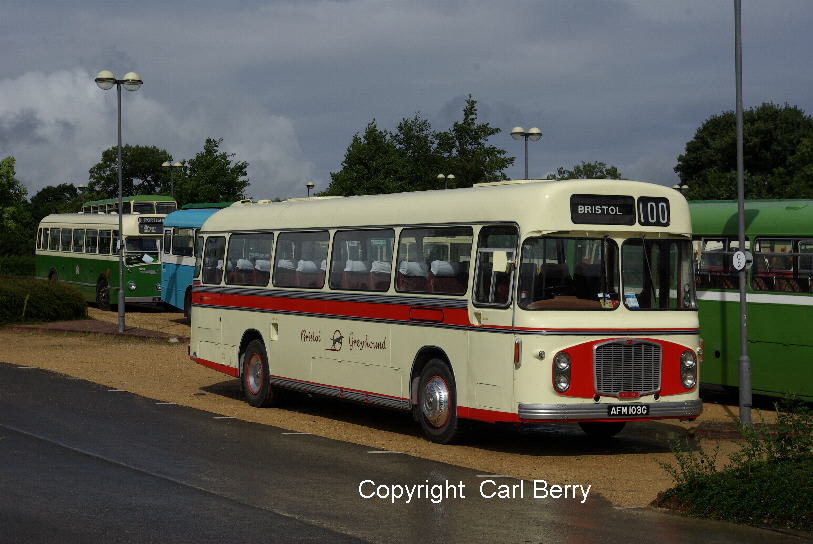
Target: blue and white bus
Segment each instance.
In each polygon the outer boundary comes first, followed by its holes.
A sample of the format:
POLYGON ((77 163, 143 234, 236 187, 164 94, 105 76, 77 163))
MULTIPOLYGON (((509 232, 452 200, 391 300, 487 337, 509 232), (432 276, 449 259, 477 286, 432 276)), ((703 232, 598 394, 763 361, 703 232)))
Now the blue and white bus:
POLYGON ((164 221, 161 273, 161 298, 164 303, 184 311, 184 315, 188 318, 191 306, 191 288, 195 265, 195 243, 197 231, 209 217, 220 209, 230 206, 231 202, 211 203, 188 204, 181 209, 167 215, 164 221))

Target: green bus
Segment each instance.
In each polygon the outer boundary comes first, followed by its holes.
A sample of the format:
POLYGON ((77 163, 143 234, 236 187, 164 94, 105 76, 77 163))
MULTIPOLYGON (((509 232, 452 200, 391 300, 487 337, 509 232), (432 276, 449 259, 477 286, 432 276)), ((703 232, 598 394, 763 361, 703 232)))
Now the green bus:
MULTIPOLYGON (((114 213, 97 213, 54 214, 44 217, 38 227, 36 242, 36 276, 54 281, 62 281, 77 286, 89 301, 95 301, 101 309, 110 309, 111 301, 118 302, 119 276, 118 270, 119 226, 119 216, 114 213)), ((125 213, 121 218, 125 251, 124 283, 126 287, 125 302, 143 303, 148 302, 160 302, 161 279, 160 274, 159 250, 163 229, 164 214, 125 213)))
MULTIPOLYGON (((813 275, 813 200, 749 200, 745 207, 746 231, 746 249, 752 252, 754 261, 747 273, 748 348, 752 366, 753 392, 774 396, 793 396, 806 400, 813 400, 813 275)), ((737 201, 690 201, 697 267, 696 284, 701 331, 705 346, 705 360, 701 373, 702 381, 735 388, 739 382, 739 276, 731 263, 733 253, 739 249, 737 209, 737 201)))
MULTIPOLYGON (((169 197, 161 195, 136 195, 134 196, 123 197, 123 213, 156 214, 166 215, 173 212, 177 209, 177 204, 175 200, 169 197)), ((86 214, 93 213, 118 213, 118 198, 112 198, 103 200, 89 201, 83 204, 81 212, 86 214)))

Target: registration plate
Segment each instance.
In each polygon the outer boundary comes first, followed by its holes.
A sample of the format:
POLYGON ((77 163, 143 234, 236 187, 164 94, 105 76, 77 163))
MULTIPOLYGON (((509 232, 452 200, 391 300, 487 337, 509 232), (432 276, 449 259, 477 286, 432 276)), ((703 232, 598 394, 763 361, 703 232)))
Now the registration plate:
POLYGON ((608 417, 630 417, 647 416, 649 413, 649 405, 645 404, 633 404, 629 405, 612 405, 608 406, 608 417))

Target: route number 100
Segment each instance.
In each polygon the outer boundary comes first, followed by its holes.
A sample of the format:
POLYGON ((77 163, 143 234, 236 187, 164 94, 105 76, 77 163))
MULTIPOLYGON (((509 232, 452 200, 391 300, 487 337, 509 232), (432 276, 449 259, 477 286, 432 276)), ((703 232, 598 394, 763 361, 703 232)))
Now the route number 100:
POLYGON ((641 226, 668 226, 670 222, 670 209, 668 199, 663 197, 640 197, 638 200, 638 221, 641 226))

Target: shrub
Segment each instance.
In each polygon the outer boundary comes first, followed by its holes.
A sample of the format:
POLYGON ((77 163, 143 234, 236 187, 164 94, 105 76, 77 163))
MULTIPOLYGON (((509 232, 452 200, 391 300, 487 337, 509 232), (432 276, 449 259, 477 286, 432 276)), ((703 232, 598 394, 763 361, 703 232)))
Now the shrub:
POLYGON ((86 303, 83 296, 75 287, 61 283, 42 280, 20 278, 7 276, 0 276, 0 324, 65 320, 77 319, 86 317, 86 303))
POLYGON ((690 449, 688 442, 671 444, 676 464, 660 462, 661 466, 672 476, 676 486, 659 495, 655 502, 657 505, 676 509, 692 515, 752 524, 765 524, 813 531, 813 415, 808 407, 793 400, 777 403, 777 422, 775 426, 759 425, 752 429, 741 427, 743 439, 739 451, 732 455, 727 465, 718 471, 717 452, 709 453, 699 446, 695 450, 690 449))
POLYGON ((5 256, 0 256, 0 275, 31 277, 35 275, 35 255, 7 255, 5 256))

